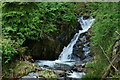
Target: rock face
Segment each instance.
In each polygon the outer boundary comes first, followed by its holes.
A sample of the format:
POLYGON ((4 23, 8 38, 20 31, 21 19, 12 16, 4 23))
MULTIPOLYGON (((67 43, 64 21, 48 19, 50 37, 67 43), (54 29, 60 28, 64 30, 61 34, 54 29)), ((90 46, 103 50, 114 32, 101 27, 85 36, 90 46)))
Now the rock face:
POLYGON ((43 38, 38 41, 34 40, 29 40, 29 39, 24 42, 23 46, 28 46, 29 50, 29 52, 34 60, 53 60, 57 59, 62 50, 65 45, 66 47, 74 35, 80 28, 79 27, 80 27, 77 23, 78 27, 71 28, 67 27, 64 26, 64 30, 63 28, 58 32, 60 33, 55 32, 50 34, 47 34, 46 37, 43 38))
POLYGON ((35 59, 43 59, 47 60, 47 59, 51 60, 54 59, 52 60, 56 59, 59 54, 61 46, 59 41, 52 39, 43 39, 40 41, 36 42, 33 46, 32 53, 32 57, 35 59))
MULTIPOLYGON (((90 39, 89 41, 90 36, 86 33, 85 33, 81 35, 78 40, 76 44, 74 45, 73 54, 74 55, 80 58, 81 60, 85 60, 86 62, 86 58, 89 56, 92 56, 92 54, 90 54, 90 49, 89 51, 90 43, 90 39)), ((88 60, 87 59, 87 61, 88 61, 88 60)))

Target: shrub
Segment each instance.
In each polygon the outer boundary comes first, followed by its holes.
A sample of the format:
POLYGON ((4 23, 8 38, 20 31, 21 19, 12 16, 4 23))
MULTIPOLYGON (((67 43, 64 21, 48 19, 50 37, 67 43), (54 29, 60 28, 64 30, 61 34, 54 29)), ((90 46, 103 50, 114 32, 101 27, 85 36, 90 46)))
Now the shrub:
POLYGON ((94 70, 92 71, 87 73, 84 77, 84 78, 86 77, 87 78, 91 77, 95 78, 96 77, 102 77, 102 76, 107 69, 108 65, 110 64, 107 59, 100 47, 101 45, 103 49, 106 54, 109 58, 110 60, 111 58, 111 54, 110 54, 112 50, 112 48, 114 44, 116 39, 115 38, 119 35, 115 31, 120 32, 119 24, 118 23, 120 15, 118 12, 119 12, 119 3, 115 2, 105 3, 107 2, 103 3, 99 2, 101 3, 87 3, 87 5, 93 12, 90 14, 96 16, 95 21, 91 29, 92 33, 91 32, 92 38, 91 36, 91 41, 93 44, 92 48, 91 46, 91 51, 96 53, 95 57, 97 57, 97 60, 95 60, 92 62, 96 61, 96 63, 95 64, 91 63, 89 63, 88 67, 92 65, 93 65, 95 66, 91 66, 94 68, 90 70, 94 70), (98 74, 99 72, 99 75, 98 76, 95 74, 98 74), (101 70, 103 71, 100 71, 101 70), (94 73, 91 73, 92 72, 94 73))
POLYGON ((15 54, 22 53, 24 52, 25 48, 21 47, 22 42, 21 41, 15 42, 15 40, 8 39, 4 39, 0 41, 0 44, 2 44, 2 53, 3 59, 3 63, 8 63, 8 61, 10 61, 13 57, 15 54))
POLYGON ((68 28, 74 27, 73 26, 75 22, 75 15, 74 4, 72 3, 56 3, 58 2, 48 3, 50 2, 46 3, 42 2, 38 3, 32 2, 33 3, 27 2, 14 2, 12 3, 3 3, 2 8, 2 15, 3 19, 2 21, 3 29, 3 33, 4 35, 13 39, 19 38, 24 39, 28 38, 34 40, 38 40, 46 35, 47 35, 52 32, 55 31, 60 28, 61 24, 62 25, 68 26, 68 28))
MULTIPOLYGON (((22 46, 21 46, 23 42, 27 39, 35 40, 39 40, 44 37, 46 37, 46 35, 50 35, 50 33, 59 31, 57 32, 61 31, 59 30, 62 25, 68 26, 68 28, 72 28, 75 23, 75 9, 73 8, 74 4, 75 3, 67 3, 61 2, 59 3, 55 2, 51 3, 47 2, 48 3, 40 2, 39 3, 33 2, 3 2, 2 5, 2 32, 5 39, 4 39, 1 41, 3 49, 3 53, 2 51, 4 57, 5 63, 9 63, 7 62, 13 58, 15 54, 22 53, 22 49, 24 50, 22 46)), ((72 30, 74 29, 70 29, 72 30)))

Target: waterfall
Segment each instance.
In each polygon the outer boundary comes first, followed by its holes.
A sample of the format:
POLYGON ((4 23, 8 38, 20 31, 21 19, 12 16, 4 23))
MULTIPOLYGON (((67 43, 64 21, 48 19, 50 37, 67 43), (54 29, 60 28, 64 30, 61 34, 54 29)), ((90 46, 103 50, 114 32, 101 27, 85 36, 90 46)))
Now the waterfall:
MULTIPOLYGON (((82 30, 78 30, 80 31, 74 35, 73 39, 71 39, 71 42, 66 46, 68 47, 64 47, 63 50, 59 56, 57 60, 52 61, 48 60, 39 60, 35 62, 39 64, 37 65, 40 65, 41 68, 46 68, 44 69, 48 68, 57 70, 65 70, 66 76, 70 78, 80 78, 84 75, 86 74, 83 72, 77 72, 71 69, 74 68, 72 69, 77 68, 73 66, 76 64, 76 63, 78 59, 80 59, 79 57, 75 57, 72 55, 73 51, 73 47, 76 43, 79 38, 80 34, 84 33, 84 32, 88 31, 88 30, 91 26, 93 22, 94 20, 96 20, 91 17, 87 18, 89 19, 84 19, 83 17, 79 17, 78 20, 79 23, 81 24, 82 30)), ((83 49, 84 53, 83 54, 87 55, 89 52, 88 46, 89 46, 88 44, 84 44, 84 48, 83 49)), ((84 37, 79 39, 83 42, 87 42, 85 41, 87 40, 85 36, 82 36, 84 37)), ((89 61, 87 57, 86 59, 83 60, 85 61, 89 61)), ((85 65, 83 64, 85 63, 81 64, 81 66, 85 65)))
POLYGON ((72 61, 73 60, 74 62, 74 59, 72 59, 73 46, 75 45, 81 33, 83 33, 87 31, 88 31, 88 30, 91 26, 93 22, 95 19, 92 18, 94 17, 90 17, 87 19, 83 19, 83 16, 78 18, 78 22, 81 24, 82 30, 79 30, 79 32, 75 34, 73 38, 69 44, 68 45, 68 46, 63 48, 63 50, 59 56, 58 60, 63 61, 72 61))

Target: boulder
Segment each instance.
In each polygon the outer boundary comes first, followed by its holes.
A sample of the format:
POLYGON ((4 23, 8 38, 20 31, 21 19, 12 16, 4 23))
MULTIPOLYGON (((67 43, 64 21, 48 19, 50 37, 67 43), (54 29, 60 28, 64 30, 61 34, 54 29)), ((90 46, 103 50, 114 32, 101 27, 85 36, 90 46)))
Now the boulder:
POLYGON ((54 67, 55 69, 60 70, 66 70, 64 71, 69 70, 72 69, 70 68, 72 67, 66 64, 55 64, 54 67))
POLYGON ((73 50, 73 55, 77 56, 78 57, 82 60, 85 58, 85 54, 84 54, 82 49, 80 48, 77 50, 73 50))
POLYGON ((91 52, 87 55, 90 56, 92 56, 96 53, 91 52))
POLYGON ((83 67, 84 65, 85 64, 81 61, 77 61, 73 67, 72 68, 73 71, 78 71, 78 69, 83 67))
POLYGON ((81 61, 77 61, 75 64, 75 66, 78 66, 76 67, 83 65, 81 64, 85 64, 81 61))
POLYGON ((88 69, 86 68, 78 68, 77 71, 80 72, 86 72, 84 73, 88 72, 88 69))
POLYGON ((81 61, 86 62, 93 60, 92 59, 92 57, 91 56, 87 56, 84 60, 81 61))
POLYGON ((65 72, 61 70, 53 70, 54 73, 60 76, 60 77, 65 76, 65 72))

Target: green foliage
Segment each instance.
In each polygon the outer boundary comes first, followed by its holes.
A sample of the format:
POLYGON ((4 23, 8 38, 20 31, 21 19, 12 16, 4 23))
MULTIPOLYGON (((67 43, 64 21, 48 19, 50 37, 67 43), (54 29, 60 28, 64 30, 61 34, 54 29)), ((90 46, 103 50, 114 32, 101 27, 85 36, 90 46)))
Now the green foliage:
POLYGON ((9 63, 7 62, 12 59, 12 57, 16 54, 24 52, 21 50, 18 50, 21 48, 22 49, 22 43, 27 39, 36 40, 40 40, 40 38, 43 38, 47 36, 45 35, 49 35, 53 32, 55 33, 59 31, 60 32, 61 25, 69 26, 67 27, 69 28, 73 28, 73 26, 75 23, 75 9, 73 9, 74 4, 72 3, 65 3, 61 2, 59 3, 55 2, 51 3, 47 2, 48 3, 40 2, 39 3, 33 2, 3 2, 2 5, 2 31, 4 39, 1 43, 2 43, 3 49, 3 54, 5 63, 9 63))
POLYGON ((93 12, 90 15, 96 16, 95 21, 91 29, 92 33, 91 32, 92 37, 91 38, 91 42, 93 42, 93 46, 90 50, 97 54, 94 56, 98 58, 93 60, 96 62, 94 63, 88 63, 87 67, 92 67, 91 70, 93 70, 89 72, 82 78, 93 78, 102 77, 102 76, 106 70, 109 64, 110 64, 107 59, 105 55, 103 53, 99 46, 100 45, 102 46, 105 52, 110 59, 110 52, 112 51, 112 47, 116 39, 115 38, 119 35, 115 32, 117 31, 120 32, 119 24, 118 20, 119 21, 120 14, 118 13, 119 11, 119 3, 115 2, 106 2, 104 3, 101 2, 97 3, 87 3, 86 6, 93 12), (98 72, 100 76, 95 75, 98 74, 98 72))
POLYGON ((83 78, 88 79, 86 78, 93 80, 96 78, 101 78, 101 77, 106 70, 107 70, 107 65, 108 67, 109 63, 106 57, 102 54, 95 54, 97 55, 93 57, 94 59, 92 61, 88 62, 87 63, 85 66, 90 69, 86 75, 81 78, 85 79, 83 78), (98 74, 99 74, 99 75, 98 76, 98 74))
POLYGON ((104 51, 109 52, 108 50, 110 46, 111 48, 113 41, 114 43, 115 37, 116 36, 118 35, 114 32, 117 31, 118 31, 119 33, 120 29, 118 25, 118 18, 120 15, 118 14, 118 10, 119 6, 118 3, 114 2, 115 3, 98 3, 98 9, 94 12, 91 14, 96 15, 96 20, 94 24, 92 29, 93 33, 93 37, 91 39, 94 43, 94 45, 102 45, 102 47, 106 50, 104 51))
POLYGON ((53 71, 49 70, 42 70, 40 73, 44 76, 42 77, 49 78, 57 78, 58 77, 53 71))
POLYGON ((37 3, 31 2, 33 3, 23 2, 17 2, 19 3, 14 2, 12 3, 3 3, 2 11, 3 21, 2 26, 3 24, 3 31, 4 35, 8 37, 7 35, 8 35, 14 39, 16 38, 20 38, 24 39, 29 38, 33 40, 37 40, 54 31, 58 29, 60 25, 64 24, 72 26, 75 20, 75 16, 74 14, 75 10, 73 9, 72 9, 74 5, 73 3, 48 3, 37 3))
POLYGON ((8 64, 4 65, 4 66, 3 70, 4 68, 3 75, 5 75, 4 78, 17 78, 19 76, 24 76, 28 74, 29 73, 34 71, 35 73, 36 69, 34 68, 38 67, 37 68, 41 69, 37 64, 26 61, 23 61, 15 60, 10 64, 8 64))
POLYGON ((14 55, 18 53, 23 53, 25 49, 26 48, 21 47, 23 48, 20 47, 22 43, 20 40, 17 42, 15 42, 15 40, 8 39, 4 39, 0 41, 0 43, 2 46, 2 53, 3 59, 3 63, 8 63, 9 59, 10 61, 14 55))

